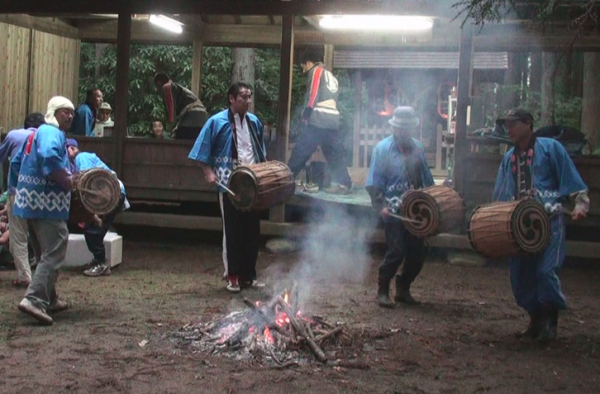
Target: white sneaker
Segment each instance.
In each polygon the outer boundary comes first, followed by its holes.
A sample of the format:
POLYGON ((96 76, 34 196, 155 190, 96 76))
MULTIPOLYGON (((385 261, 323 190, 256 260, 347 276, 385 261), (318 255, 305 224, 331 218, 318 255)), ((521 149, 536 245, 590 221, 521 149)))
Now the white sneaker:
POLYGON ((236 293, 240 292, 240 288, 238 278, 237 276, 229 276, 228 279, 228 283, 226 287, 227 290, 232 293, 236 293))
POLYGON ((27 314, 33 317, 37 320, 42 324, 47 325, 53 325, 53 320, 43 309, 39 308, 32 303, 29 299, 25 298, 18 304, 18 309, 22 312, 27 314))
POLYGON ((251 287, 256 288, 263 288, 267 285, 266 284, 257 280, 253 280, 251 284, 251 287))

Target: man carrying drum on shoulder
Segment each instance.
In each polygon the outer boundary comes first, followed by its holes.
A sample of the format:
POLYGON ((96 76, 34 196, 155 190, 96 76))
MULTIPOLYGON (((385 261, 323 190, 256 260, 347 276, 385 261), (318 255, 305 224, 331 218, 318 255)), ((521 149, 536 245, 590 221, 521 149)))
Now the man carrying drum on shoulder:
MULTIPOLYGON (((99 223, 84 223, 84 236, 88 250, 93 254, 93 259, 90 263, 90 268, 84 271, 84 275, 91 277, 106 276, 111 274, 111 270, 110 263, 106 261, 104 238, 117 215, 124 210, 129 208, 123 183, 119 179, 120 193, 119 203, 115 209, 107 214, 102 216, 99 223)), ((97 168, 109 171, 116 175, 95 153, 79 151, 78 142, 73 139, 67 139, 67 147, 73 175, 84 171, 97 168)))
POLYGON ((202 129, 188 157, 199 162, 203 170, 206 181, 217 188, 223 221, 223 258, 225 269, 224 276, 227 280, 227 290, 234 293, 239 292, 242 287, 264 287, 263 283, 257 281, 256 272, 260 231, 260 212, 254 211, 246 212, 238 211, 226 195, 225 187, 232 172, 237 165, 249 165, 266 161, 266 151, 263 138, 263 125, 255 115, 248 112, 252 96, 251 86, 242 82, 238 82, 231 85, 228 91, 229 108, 210 117, 202 129))
POLYGON ((379 270, 377 298, 380 306, 393 308, 394 304, 388 297, 391 279, 396 275, 396 288, 395 301, 410 304, 418 304, 410 293, 410 286, 422 269, 427 250, 423 239, 410 234, 396 214, 401 206, 403 193, 411 189, 418 189, 434 185, 434 181, 425 157, 422 145, 415 139, 410 136, 420 124, 413 108, 400 105, 394 112, 393 118, 389 120, 394 134, 380 141, 373 152, 368 176, 365 186, 371 197, 373 207, 383 218, 388 249, 379 270), (401 275, 395 274, 404 261, 401 275))
POLYGON ((525 331, 518 333, 518 336, 528 336, 542 342, 556 339, 559 310, 566 309, 567 305, 557 274, 562 265, 565 255, 565 226, 563 212, 567 211, 566 204, 574 206, 570 214, 573 220, 585 218, 589 208, 588 190, 564 147, 556 140, 547 138, 537 137, 533 134, 533 115, 525 109, 512 109, 497 121, 503 121, 514 147, 506 153, 500 165, 493 196, 493 201, 511 201, 526 198, 534 198, 542 203, 551 217, 551 237, 548 246, 541 252, 531 256, 510 258, 510 277, 512 288, 517 304, 528 312, 530 319, 529 325, 525 331))

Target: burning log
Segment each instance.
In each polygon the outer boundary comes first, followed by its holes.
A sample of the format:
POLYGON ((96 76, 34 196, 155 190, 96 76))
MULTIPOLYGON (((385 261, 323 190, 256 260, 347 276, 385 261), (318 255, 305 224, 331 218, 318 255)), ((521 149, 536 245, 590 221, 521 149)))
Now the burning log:
POLYGON ((273 308, 268 306, 274 304, 274 302, 270 302, 270 303, 266 305, 266 308, 256 306, 254 303, 246 298, 243 299, 244 304, 250 308, 251 310, 255 311, 262 320, 266 327, 275 331, 282 336, 288 338, 288 333, 282 328, 275 323, 274 323, 272 319, 268 317, 264 309, 268 310, 273 308))
POLYGON ((327 362, 327 358, 323 351, 307 333, 304 326, 296 319, 291 310, 288 304, 279 296, 277 298, 280 306, 286 314, 292 326, 301 337, 307 342, 308 346, 318 360, 322 362, 327 362))

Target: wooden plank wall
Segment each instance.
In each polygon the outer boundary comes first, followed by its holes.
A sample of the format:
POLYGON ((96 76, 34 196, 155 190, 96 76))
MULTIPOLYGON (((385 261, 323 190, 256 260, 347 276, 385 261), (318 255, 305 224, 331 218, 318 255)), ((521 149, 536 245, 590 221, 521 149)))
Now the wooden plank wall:
POLYGON ((54 96, 59 95, 67 97, 77 106, 77 96, 80 56, 80 41, 75 39, 67 38, 37 31, 33 31, 32 46, 32 64, 30 82, 29 108, 30 112, 40 112, 45 113, 48 101, 54 96))
POLYGON ((79 40, 41 32, 35 30, 6 23, 0 23, 0 59, 0 87, 3 91, 0 95, 0 130, 3 134, 17 127, 22 127, 23 121, 27 114, 33 112, 45 113, 48 101, 53 96, 59 94, 71 99, 77 106, 77 95, 79 68, 80 44, 79 40))
POLYGON ((0 57, 2 60, 0 63, 0 86, 1 90, 0 99, 0 132, 5 133, 17 127, 22 127, 27 111, 28 70, 29 68, 31 31, 32 30, 8 24, 0 23, 0 57))

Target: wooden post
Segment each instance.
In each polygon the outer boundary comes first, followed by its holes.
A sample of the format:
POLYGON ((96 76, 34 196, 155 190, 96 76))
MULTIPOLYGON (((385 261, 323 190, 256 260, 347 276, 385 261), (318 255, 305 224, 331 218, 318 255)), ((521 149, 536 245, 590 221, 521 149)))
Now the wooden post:
POLYGON ((195 39, 193 43, 193 49, 192 72, 191 90, 199 99, 201 94, 202 80, 202 65, 203 59, 202 55, 203 49, 203 43, 201 40, 195 39))
POLYGON ((115 114, 114 145, 112 169, 116 171, 119 176, 122 176, 123 164, 124 143, 127 133, 128 94, 131 30, 132 22, 130 13, 120 13, 118 17, 117 58, 115 104, 114 112, 115 114))
POLYGON ((581 123, 581 130, 586 134, 592 148, 592 152, 600 147, 600 96, 597 94, 600 87, 600 75, 598 72, 600 65, 600 53, 596 52, 586 52, 584 56, 583 81, 582 114, 581 123))
POLYGON ((470 23, 466 23, 462 29, 461 36, 459 54, 458 84, 457 95, 456 123, 455 146, 455 150, 453 179, 455 188, 458 192, 464 194, 465 190, 465 174, 467 169, 465 163, 468 154, 467 139, 467 109, 470 104, 470 87, 472 76, 473 42, 473 27, 470 23))
MULTIPOLYGON (((362 74, 360 69, 354 72, 354 95, 355 93, 354 102, 354 120, 353 127, 354 125, 353 136, 353 167, 358 169, 359 165, 360 141, 361 124, 362 104, 362 74)), ((368 163, 365 163, 365 167, 368 167, 368 163)))
POLYGON ((334 66, 333 62, 334 58, 334 46, 329 44, 325 44, 324 47, 324 55, 323 62, 327 70, 333 71, 333 66, 334 66))
MULTIPOLYGON (((276 152, 277 160, 285 162, 287 153, 290 123, 291 101, 292 77, 293 73, 294 33, 294 15, 283 15, 282 20, 282 38, 280 56, 280 74, 279 93, 278 116, 276 143, 276 152)), ((284 205, 280 205, 270 210, 270 220, 274 222, 285 222, 285 209, 284 205)))

